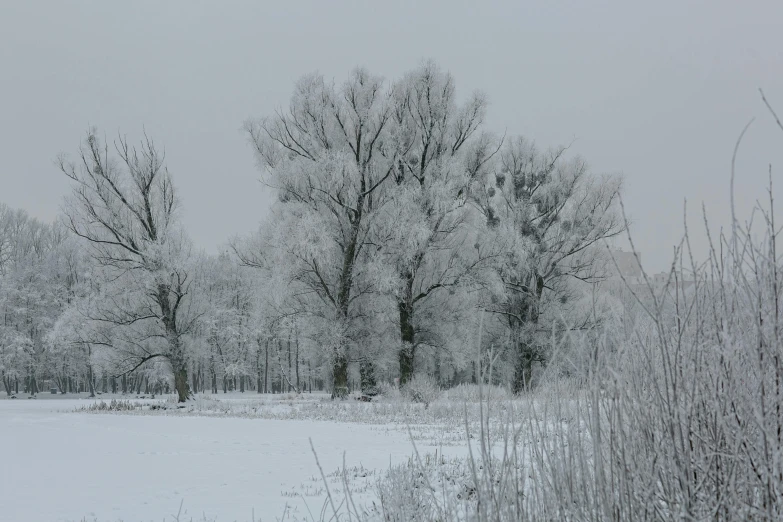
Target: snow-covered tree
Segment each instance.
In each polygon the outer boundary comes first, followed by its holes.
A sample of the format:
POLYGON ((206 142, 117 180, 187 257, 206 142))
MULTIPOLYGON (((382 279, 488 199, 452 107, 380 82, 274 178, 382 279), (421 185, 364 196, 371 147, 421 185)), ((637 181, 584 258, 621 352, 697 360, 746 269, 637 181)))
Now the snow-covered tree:
POLYGON ((380 248, 385 257, 383 262, 392 265, 398 279, 393 291, 396 303, 400 342, 399 359, 401 384, 406 382, 413 376, 416 349, 420 346, 447 348, 454 328, 461 324, 461 311, 471 308, 470 299, 455 303, 454 295, 457 285, 470 285, 478 270, 487 266, 498 253, 496 237, 477 216, 473 207, 466 204, 469 187, 474 180, 484 175, 484 170, 500 147, 501 140, 480 132, 486 108, 485 95, 475 92, 462 104, 457 103, 455 83, 451 75, 442 71, 433 62, 428 62, 406 75, 394 88, 394 108, 391 126, 398 148, 394 176, 392 204, 387 206, 387 227, 380 248))
POLYGON ((197 291, 198 299, 204 301, 198 329, 206 349, 200 362, 208 369, 213 393, 217 391, 218 374, 222 376, 223 392, 227 391, 235 378, 239 378, 239 390, 244 391, 247 378, 255 373, 256 345, 254 310, 255 284, 247 268, 239 265, 236 260, 224 253, 219 256, 205 259, 197 291))
POLYGON ((2 315, 0 322, 0 371, 6 392, 17 389, 19 379, 23 380, 24 389, 33 394, 38 391, 40 378, 60 377, 64 357, 60 357, 50 349, 46 339, 55 323, 74 293, 82 266, 82 260, 71 238, 60 224, 47 224, 30 217, 23 211, 13 211, 3 205, 0 209, 0 308, 2 315))
MULTIPOLYGON (((252 288, 254 292, 252 325, 256 343, 256 364, 258 388, 268 392, 277 377, 278 390, 288 389, 302 391, 306 384, 312 391, 313 379, 320 381, 331 375, 331 364, 323 365, 333 355, 318 349, 329 343, 325 341, 334 330, 328 329, 338 324, 323 317, 323 303, 313 302, 314 295, 295 280, 295 273, 279 263, 284 261, 285 251, 264 246, 278 240, 274 228, 266 225, 258 233, 244 240, 236 240, 232 246, 241 264, 255 272, 252 288)), ((368 310, 363 309, 362 320, 354 323, 358 328, 365 324, 368 310)), ((359 339, 359 329, 353 331, 353 340, 359 339)))
POLYGON ((278 192, 278 200, 252 245, 237 250, 243 263, 262 268, 260 278, 279 280, 280 317, 300 317, 302 329, 330 354, 334 395, 347 392, 348 362, 358 362, 363 390, 372 389, 374 369, 395 359, 403 384, 412 376, 418 363, 439 374, 444 359, 456 371, 475 358, 466 353, 468 333, 480 308, 494 313, 506 324, 487 338, 496 345, 513 346, 515 389, 530 381, 533 364, 546 358, 534 334, 555 320, 560 325, 579 322, 585 290, 575 283, 600 280, 598 253, 601 242, 623 230, 616 214, 619 179, 590 175, 582 161, 564 159, 565 148, 541 154, 524 138, 503 139, 481 130, 487 101, 480 92, 458 101, 453 78, 428 61, 385 89, 382 81, 359 68, 340 89, 328 83, 319 75, 305 76, 297 85, 288 111, 245 124, 267 184, 278 192), (424 358, 415 356, 418 348, 426 348, 424 358))
MULTIPOLYGON (((607 275, 604 241, 620 233, 625 227, 618 214, 618 198, 622 182, 617 176, 600 176, 589 173, 586 163, 578 158, 567 159, 565 146, 541 153, 529 140, 519 137, 507 140, 496 166, 472 191, 473 199, 483 211, 488 224, 513 238, 514 247, 508 250, 497 271, 503 290, 495 294, 486 309, 503 317, 509 331, 515 359, 514 388, 517 392, 530 384, 534 363, 547 361, 537 334, 542 332, 551 333, 553 321, 569 328, 580 327, 570 305, 585 292, 578 284, 598 282, 607 275)), ((589 314, 581 314, 582 321, 589 319, 589 314)))
POLYGON ((246 127, 268 184, 279 192, 279 201, 269 224, 279 235, 267 245, 280 269, 288 271, 291 283, 309 294, 310 314, 321 319, 331 357, 332 387, 334 397, 345 396, 348 390, 348 362, 353 357, 366 364, 362 367, 369 370, 368 361, 359 350, 349 354, 350 347, 359 345, 355 334, 362 312, 360 302, 371 290, 372 285, 361 262, 366 249, 372 248, 373 231, 384 202, 383 187, 392 175, 398 160, 388 129, 391 118, 391 104, 382 79, 358 68, 340 88, 326 82, 321 75, 308 75, 298 82, 288 111, 262 120, 248 122, 246 127))
POLYGON ((71 231, 85 241, 98 268, 95 273, 101 280, 100 290, 84 313, 90 320, 113 326, 112 345, 117 350, 124 372, 130 372, 157 358, 163 358, 170 364, 179 401, 185 401, 189 394, 187 375, 188 366, 183 338, 194 321, 186 312, 191 276, 189 264, 191 245, 177 222, 177 200, 171 177, 164 165, 164 157, 150 139, 145 139, 139 148, 133 147, 122 137, 114 143, 115 154, 110 154, 108 144, 102 144, 94 129, 89 131, 80 149, 77 163, 71 162, 62 156, 59 163, 61 170, 73 183, 73 192, 66 205, 66 222, 71 231))

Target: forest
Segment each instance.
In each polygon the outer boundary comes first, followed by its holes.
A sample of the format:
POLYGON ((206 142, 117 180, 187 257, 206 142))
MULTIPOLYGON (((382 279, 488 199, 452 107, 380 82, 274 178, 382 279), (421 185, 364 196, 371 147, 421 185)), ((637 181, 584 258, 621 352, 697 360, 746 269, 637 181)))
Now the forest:
POLYGON ((570 355, 555 371, 572 376, 585 375, 578 339, 597 333, 623 301, 623 293, 606 281, 616 272, 606 247, 628 227, 620 208, 622 178, 594 173, 565 146, 541 150, 530 137, 489 132, 484 125, 488 97, 483 92, 459 93, 454 78, 433 62, 426 62, 391 81, 357 67, 344 82, 330 82, 317 73, 303 76, 296 84, 286 110, 247 119, 243 129, 263 183, 277 197, 257 232, 247 237, 230 236, 218 255, 196 250, 181 222, 177 176, 167 170, 162 136, 145 136, 138 143, 89 128, 78 150, 57 156, 56 166, 71 185, 60 218, 49 224, 4 204, 0 207, 0 371, 6 394, 71 393, 176 394, 180 402, 199 392, 277 392, 327 390, 336 399, 358 390, 368 400, 384 386, 404 385, 419 375, 443 388, 476 381, 484 365, 495 364, 493 383, 510 386, 516 394, 537 385, 552 360, 553 344, 570 355), (485 330, 478 359, 474 352, 479 321, 485 330))

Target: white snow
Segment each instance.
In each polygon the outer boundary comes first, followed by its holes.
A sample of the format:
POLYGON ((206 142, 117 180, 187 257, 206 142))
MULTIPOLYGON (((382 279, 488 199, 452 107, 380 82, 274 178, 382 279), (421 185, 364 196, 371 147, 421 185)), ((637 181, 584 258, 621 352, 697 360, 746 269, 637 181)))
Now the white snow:
POLYGON ((324 471, 329 474, 342 467, 343 451, 348 468, 360 465, 375 472, 365 480, 370 481, 393 462, 408 458, 413 451, 405 431, 363 424, 316 421, 72 413, 75 407, 89 404, 84 400, 21 399, 0 401, 0 522, 110 521, 137 522, 172 520, 184 500, 181 521, 208 519, 220 522, 249 521, 255 512, 256 521, 272 521, 283 517, 287 505, 294 517, 309 519, 304 500, 317 519, 324 500, 319 471, 307 440, 311 437, 324 471), (291 492, 305 493, 305 497, 291 496, 291 492))

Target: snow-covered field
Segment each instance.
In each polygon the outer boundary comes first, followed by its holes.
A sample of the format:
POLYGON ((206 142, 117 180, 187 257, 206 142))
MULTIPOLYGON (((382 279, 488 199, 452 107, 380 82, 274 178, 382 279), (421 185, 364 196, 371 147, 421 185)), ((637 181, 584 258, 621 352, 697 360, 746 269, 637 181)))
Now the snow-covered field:
MULTIPOLYGON (((309 519, 308 506, 317 521, 325 498, 322 480, 309 443, 311 437, 325 474, 332 474, 342 468, 344 452, 350 481, 360 500, 367 499, 377 477, 392 463, 402 462, 413 453, 407 431, 386 425, 353 423, 349 417, 342 422, 169 415, 136 415, 73 413, 76 408, 91 404, 87 399, 62 399, 41 395, 39 399, 0 400, 0 522, 108 521, 128 522, 174 520, 182 502, 180 521, 213 520, 224 522, 263 521, 309 519)), ((329 482, 333 492, 341 487, 342 478, 329 482)), ((416 443, 425 451, 434 449, 423 443, 416 443)))

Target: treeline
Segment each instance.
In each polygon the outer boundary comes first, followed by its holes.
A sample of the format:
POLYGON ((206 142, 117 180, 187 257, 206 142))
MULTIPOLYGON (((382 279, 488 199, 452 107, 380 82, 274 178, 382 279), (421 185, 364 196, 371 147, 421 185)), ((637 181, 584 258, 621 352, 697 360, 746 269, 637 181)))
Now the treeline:
POLYGON ((268 217, 254 236, 232 240, 228 251, 214 257, 195 251, 178 219, 179 198, 158 146, 147 137, 135 148, 123 136, 107 145, 90 129, 75 159, 61 156, 58 166, 73 184, 62 219, 51 227, 7 208, 0 217, 0 304, 4 311, 0 366, 4 382, 27 381, 32 392, 39 380, 94 382, 105 377, 113 390, 127 381, 176 390, 182 401, 194 390, 301 390, 325 387, 341 398, 353 387, 372 395, 380 381, 407 383, 415 373, 427 373, 444 385, 473 380, 491 363, 495 378, 519 391, 536 383, 537 371, 552 359, 548 346, 568 346, 568 337, 590 333, 614 302, 598 285, 611 269, 603 243, 625 229, 617 207, 621 183, 617 177, 592 175, 583 160, 569 155, 566 146, 542 151, 525 138, 494 134, 483 128, 487 102, 482 92, 458 98, 453 77, 428 62, 393 82, 358 68, 339 86, 314 73, 297 82, 289 107, 268 117, 248 120, 244 125, 264 182, 278 195, 268 217))

